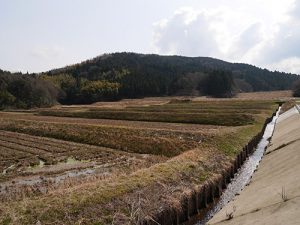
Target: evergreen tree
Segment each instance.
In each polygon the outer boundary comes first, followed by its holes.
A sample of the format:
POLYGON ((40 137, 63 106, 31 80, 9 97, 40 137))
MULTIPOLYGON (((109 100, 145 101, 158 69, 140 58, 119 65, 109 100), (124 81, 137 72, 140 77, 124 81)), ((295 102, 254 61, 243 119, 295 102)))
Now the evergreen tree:
POLYGON ((210 72, 202 85, 202 88, 204 85, 204 93, 207 95, 214 97, 232 97, 234 94, 234 84, 231 72, 227 71, 213 70, 215 71, 210 72))
POLYGON ((295 82, 293 86, 293 96, 296 97, 300 97, 300 80, 296 82, 295 82))

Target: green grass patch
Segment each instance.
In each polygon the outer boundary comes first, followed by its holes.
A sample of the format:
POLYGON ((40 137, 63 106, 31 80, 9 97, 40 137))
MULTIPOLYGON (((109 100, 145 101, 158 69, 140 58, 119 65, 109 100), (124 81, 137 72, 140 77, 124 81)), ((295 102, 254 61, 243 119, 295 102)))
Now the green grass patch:
POLYGON ((233 157, 240 152, 245 145, 257 134, 261 131, 262 128, 266 118, 271 116, 273 112, 269 110, 269 113, 264 115, 256 116, 256 122, 252 125, 245 126, 241 127, 237 127, 235 131, 233 132, 224 133, 224 134, 214 137, 213 140, 206 140, 206 142, 215 145, 217 149, 218 149, 223 152, 228 156, 233 157))
POLYGON ((10 217, 5 218, 4 220, 2 220, 0 224, 3 225, 7 225, 11 224, 12 220, 10 217))

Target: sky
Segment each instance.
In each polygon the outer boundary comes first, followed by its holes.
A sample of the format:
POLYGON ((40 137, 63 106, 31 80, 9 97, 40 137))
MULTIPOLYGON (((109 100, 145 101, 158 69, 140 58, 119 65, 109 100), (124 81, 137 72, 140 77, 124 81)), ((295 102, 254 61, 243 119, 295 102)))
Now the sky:
POLYGON ((28 72, 40 72, 80 62, 106 53, 121 52, 153 53, 165 55, 206 56, 222 59, 226 61, 248 63, 264 68, 300 74, 300 0, 154 0, 0 0, 0 68, 4 70, 28 72))

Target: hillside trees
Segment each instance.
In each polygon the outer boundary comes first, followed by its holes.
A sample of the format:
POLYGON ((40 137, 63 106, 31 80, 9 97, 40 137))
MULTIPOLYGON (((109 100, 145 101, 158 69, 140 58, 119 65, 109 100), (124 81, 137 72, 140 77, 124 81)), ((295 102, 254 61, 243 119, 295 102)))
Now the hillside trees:
POLYGON ((1 90, 0 93, 0 108, 2 108, 6 106, 10 106, 13 105, 16 100, 16 97, 14 96, 6 90, 1 90))
POLYGON ((205 57, 160 56, 151 54, 144 54, 128 53, 116 53, 103 55, 78 64, 54 70, 48 71, 47 75, 58 75, 62 73, 66 73, 75 77, 78 75, 89 80, 107 80, 110 82, 117 82, 121 84, 119 95, 121 98, 126 97, 139 97, 165 95, 174 95, 178 94, 178 89, 181 85, 180 80, 186 83, 183 85, 193 87, 193 80, 186 77, 189 74, 202 73, 207 74, 214 70, 231 71, 234 80, 237 86, 237 90, 246 91, 261 91, 288 90, 292 88, 292 83, 299 79, 299 75, 284 73, 276 71, 273 72, 250 65, 238 63, 230 63, 217 59, 205 57))
POLYGON ((98 80, 100 81, 86 81, 80 91, 80 97, 82 102, 89 103, 106 100, 115 100, 118 98, 118 94, 120 86, 120 84, 119 83, 115 83, 109 82, 104 80, 104 81, 98 80))
POLYGON ((293 86, 293 96, 296 97, 300 97, 300 80, 296 82, 295 82, 293 86))
POLYGON ((51 105, 57 101, 63 104, 79 104, 92 103, 98 101, 107 101, 116 100, 124 98, 138 98, 156 96, 185 95, 195 95, 199 94, 215 97, 232 97, 235 92, 267 91, 292 89, 292 82, 299 80, 300 76, 293 74, 282 73, 277 71, 273 72, 250 65, 237 63, 229 63, 221 60, 205 57, 192 57, 170 56, 149 55, 130 53, 115 53, 113 54, 106 54, 84 62, 62 68, 52 70, 37 75, 31 74, 24 75, 20 73, 14 74, 0 70, 0 107, 8 106, 25 108, 51 105))
POLYGON ((222 97, 220 98, 227 97, 233 97, 234 93, 234 84, 232 74, 230 71, 216 70, 210 72, 203 81, 199 83, 198 87, 203 94, 208 95, 214 97, 222 97))
POLYGON ((16 108, 22 108, 43 107, 50 106, 55 104, 58 94, 59 90, 55 87, 49 82, 38 79, 35 75, 24 75, 19 73, 15 74, 8 72, 0 70, 0 88, 1 86, 0 95, 0 108, 5 108, 9 107, 16 108))
POLYGON ((119 91, 120 84, 116 82, 110 82, 106 80, 89 80, 85 78, 81 78, 80 76, 73 77, 72 75, 66 74, 58 74, 60 75, 52 76, 46 75, 42 75, 41 78, 48 81, 53 82, 53 84, 61 90, 60 95, 59 93, 58 101, 63 104, 87 104, 99 101, 110 100, 117 100, 119 91))

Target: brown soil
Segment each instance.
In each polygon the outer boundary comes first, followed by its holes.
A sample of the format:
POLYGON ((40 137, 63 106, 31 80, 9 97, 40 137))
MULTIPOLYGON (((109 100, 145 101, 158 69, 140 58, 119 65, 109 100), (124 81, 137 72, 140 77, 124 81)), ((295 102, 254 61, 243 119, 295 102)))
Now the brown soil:
POLYGON ((59 140, 50 138, 40 137, 18 133, 5 131, 1 131, 0 136, 0 148, 7 151, 0 151, 0 199, 14 198, 34 193, 32 192, 27 193, 27 187, 35 185, 35 193, 44 192, 59 186, 64 186, 66 182, 72 181, 72 186, 79 182, 80 184, 85 177, 92 175, 93 180, 97 178, 102 179, 127 173, 130 173, 139 169, 153 165, 153 164, 165 161, 164 157, 149 155, 133 154, 106 148, 59 140), (73 179, 68 176, 64 177, 61 176, 72 172, 73 179), (47 179, 54 177, 62 177, 60 180, 47 179), (42 159, 43 164, 39 165, 42 159), (83 175, 75 175, 79 173, 83 175))

